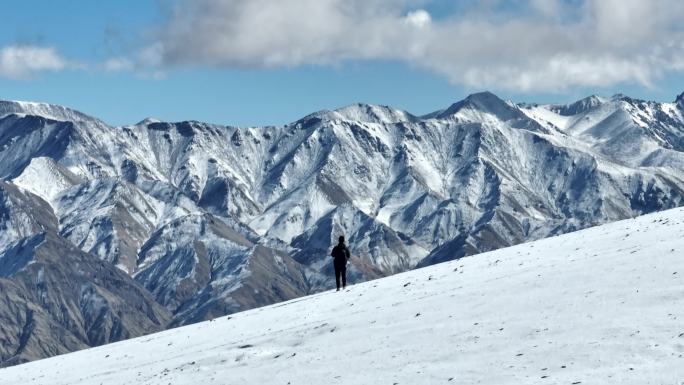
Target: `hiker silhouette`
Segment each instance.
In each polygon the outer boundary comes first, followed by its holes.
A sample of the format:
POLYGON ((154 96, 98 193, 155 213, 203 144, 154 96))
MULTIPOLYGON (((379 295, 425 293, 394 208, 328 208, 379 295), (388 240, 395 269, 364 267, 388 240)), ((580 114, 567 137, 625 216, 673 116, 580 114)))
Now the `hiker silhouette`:
POLYGON ((346 286, 346 264, 350 257, 350 253, 348 249, 345 244, 345 239, 343 235, 338 238, 339 242, 332 250, 331 255, 333 260, 336 282, 338 292, 340 289, 340 279, 342 282, 342 288, 344 289, 346 286))

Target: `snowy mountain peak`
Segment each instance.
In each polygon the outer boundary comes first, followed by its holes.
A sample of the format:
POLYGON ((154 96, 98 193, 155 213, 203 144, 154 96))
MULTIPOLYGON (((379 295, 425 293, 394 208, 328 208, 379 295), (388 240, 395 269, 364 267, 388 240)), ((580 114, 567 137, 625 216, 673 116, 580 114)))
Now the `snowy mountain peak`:
POLYGON ((570 116, 580 114, 589 111, 602 105, 608 101, 604 98, 600 97, 596 95, 592 95, 587 97, 573 103, 565 105, 558 105, 551 108, 552 110, 560 115, 565 116, 570 116))
POLYGON ((395 123, 405 121, 411 121, 416 120, 416 117, 407 112, 389 107, 388 106, 356 103, 333 111, 344 119, 354 121, 370 123, 395 123))
POLYGON ((612 101, 627 101, 634 100, 634 99, 622 93, 616 93, 609 99, 612 101))
POLYGON ((40 116, 48 119, 60 121, 98 121, 97 119, 75 110, 63 106, 44 103, 17 101, 10 101, 0 100, 0 117, 6 116, 11 114, 40 116))
POLYGON ((289 127, 299 130, 307 131, 319 127, 322 122, 328 122, 336 120, 342 118, 333 111, 327 110, 320 110, 305 116, 294 122, 287 125, 289 127))
POLYGON ((493 93, 489 91, 482 91, 474 93, 468 95, 465 99, 466 100, 479 105, 497 105, 501 103, 505 103, 505 101, 493 93))
POLYGON ((135 124, 136 125, 140 126, 141 125, 143 126, 155 123, 159 123, 163 122, 159 119, 151 117, 148 117, 144 119, 135 124))
POLYGON ((678 95, 675 101, 675 103, 681 107, 684 107, 684 92, 682 92, 682 93, 678 95))
POLYGON ((475 93, 458 102, 453 104, 445 110, 441 110, 427 115, 423 118, 447 119, 452 118, 460 118, 471 121, 483 118, 482 113, 493 116, 502 121, 517 119, 524 117, 517 107, 503 100, 494 94, 488 91, 483 92, 475 93))

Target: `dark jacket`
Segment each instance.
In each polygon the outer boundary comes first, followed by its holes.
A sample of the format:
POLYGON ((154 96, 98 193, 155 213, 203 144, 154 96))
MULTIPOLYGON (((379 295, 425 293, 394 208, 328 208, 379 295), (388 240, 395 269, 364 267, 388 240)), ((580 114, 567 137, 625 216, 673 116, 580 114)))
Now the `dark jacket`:
POLYGON ((334 259, 334 264, 338 266, 346 266, 347 261, 350 257, 350 253, 345 244, 344 243, 340 243, 332 249, 331 255, 334 259))

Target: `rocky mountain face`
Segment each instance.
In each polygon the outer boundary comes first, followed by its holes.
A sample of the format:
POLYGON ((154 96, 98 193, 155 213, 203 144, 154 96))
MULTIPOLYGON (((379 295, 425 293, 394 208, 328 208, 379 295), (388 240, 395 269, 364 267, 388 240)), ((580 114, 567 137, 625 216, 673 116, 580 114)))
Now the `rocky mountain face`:
POLYGON ((684 197, 684 102, 658 103, 631 99, 620 94, 609 99, 593 96, 568 105, 527 105, 504 101, 490 93, 480 93, 423 117, 387 107, 359 104, 332 111, 319 111, 285 126, 239 128, 195 122, 166 123, 148 119, 132 126, 114 127, 66 107, 24 102, 0 102, 0 359, 0 364, 6 365, 126 338, 177 325, 182 325, 331 288, 329 251, 340 234, 345 234, 352 253, 350 281, 357 282, 486 251, 681 205, 684 197))
POLYGON ((162 330, 169 322, 171 315, 165 308, 158 304, 146 289, 112 264, 84 252, 58 234, 58 220, 47 202, 6 182, 0 182, 0 227, 2 233, 0 243, 0 361, 4 365, 10 365, 162 330))

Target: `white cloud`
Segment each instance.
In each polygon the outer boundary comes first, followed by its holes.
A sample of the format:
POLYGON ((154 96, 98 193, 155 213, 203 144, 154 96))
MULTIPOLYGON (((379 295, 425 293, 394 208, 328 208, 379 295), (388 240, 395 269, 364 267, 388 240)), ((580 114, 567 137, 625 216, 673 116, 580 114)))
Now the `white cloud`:
POLYGON ((197 0, 182 2, 168 22, 159 32, 158 51, 163 63, 172 65, 187 64, 201 64, 221 66, 257 66, 261 67, 290 66, 313 64, 335 64, 343 60, 372 59, 394 56, 398 45, 402 44, 405 36, 415 31, 415 26, 405 22, 402 1, 378 0, 300 0, 286 1, 264 0, 197 0))
POLYGON ((135 59, 123 56, 112 57, 99 62, 88 63, 70 60, 63 57, 56 48, 30 45, 11 45, 0 48, 0 77, 16 80, 26 80, 31 79, 44 72, 57 72, 67 70, 94 71, 99 72, 135 72, 142 76, 158 79, 164 77, 164 71, 160 70, 159 54, 149 47, 145 50, 139 53, 135 59))
POLYGON ((23 46, 13 45, 0 48, 0 77, 4 77, 12 79, 24 79, 29 78, 40 72, 49 71, 59 71, 71 66, 53 47, 27 46, 23 46))
POLYGON ((135 68, 135 63, 129 59, 124 57, 114 57, 104 61, 101 66, 104 71, 109 72, 115 72, 130 71, 135 68))
POLYGON ((165 24, 157 30, 157 38, 141 57, 147 63, 164 68, 177 66, 270 67, 310 65, 333 65, 352 60, 398 60, 436 72, 454 83, 476 88, 504 88, 525 91, 557 91, 579 86, 607 86, 623 83, 651 86, 669 72, 684 70, 684 3, 680 0, 514 0, 490 0, 463 12, 434 19, 424 8, 426 1, 415 0, 181 0, 165 24))
POLYGON ((410 24, 414 26, 419 28, 423 28, 427 26, 431 23, 431 16, 427 11, 420 9, 421 10, 410 11, 406 16, 406 21, 410 24))

